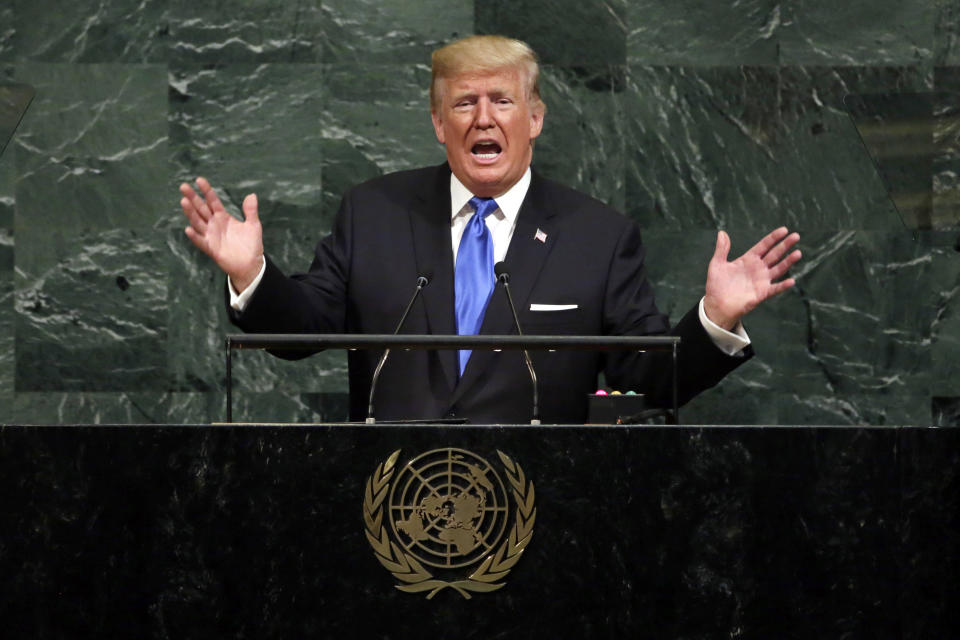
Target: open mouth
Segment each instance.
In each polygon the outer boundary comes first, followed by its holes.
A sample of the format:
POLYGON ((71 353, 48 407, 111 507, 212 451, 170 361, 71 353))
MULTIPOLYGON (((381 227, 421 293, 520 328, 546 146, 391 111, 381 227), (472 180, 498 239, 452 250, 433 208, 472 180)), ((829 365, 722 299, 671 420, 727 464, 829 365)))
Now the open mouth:
POLYGON ((471 153, 478 159, 487 161, 496 159, 498 157, 502 150, 498 143, 491 141, 484 141, 476 143, 471 149, 471 153))

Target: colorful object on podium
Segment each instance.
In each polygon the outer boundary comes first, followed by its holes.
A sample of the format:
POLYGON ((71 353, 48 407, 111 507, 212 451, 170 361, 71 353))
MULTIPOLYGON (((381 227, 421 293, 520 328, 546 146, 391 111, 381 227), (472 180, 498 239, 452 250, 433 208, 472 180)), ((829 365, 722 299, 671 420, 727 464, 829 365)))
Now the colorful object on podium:
POLYGON ((629 424, 637 421, 637 417, 648 409, 643 395, 631 390, 626 392, 615 390, 608 391, 603 389, 599 389, 594 393, 588 395, 588 424, 629 424))

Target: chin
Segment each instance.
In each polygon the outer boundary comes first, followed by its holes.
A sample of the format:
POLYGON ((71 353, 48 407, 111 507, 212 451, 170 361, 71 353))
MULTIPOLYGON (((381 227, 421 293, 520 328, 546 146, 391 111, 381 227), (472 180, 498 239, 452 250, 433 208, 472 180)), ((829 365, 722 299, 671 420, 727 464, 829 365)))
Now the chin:
POLYGON ((505 184, 505 177, 502 173, 492 174, 485 172, 479 174, 475 173, 469 176, 470 181, 478 188, 491 189, 496 189, 505 184))

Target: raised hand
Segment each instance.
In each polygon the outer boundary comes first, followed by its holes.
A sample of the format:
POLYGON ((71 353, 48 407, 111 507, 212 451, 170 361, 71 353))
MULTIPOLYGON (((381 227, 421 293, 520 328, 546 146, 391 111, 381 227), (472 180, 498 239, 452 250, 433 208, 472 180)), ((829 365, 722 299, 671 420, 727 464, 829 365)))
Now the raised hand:
POLYGON ((205 178, 199 177, 196 181, 199 194, 185 182, 179 187, 182 197, 180 204, 189 222, 185 230, 186 235, 199 249, 212 258, 229 277, 236 291, 241 292, 255 279, 263 263, 262 229, 257 210, 257 198, 255 194, 246 195, 242 205, 245 220, 240 221, 227 212, 213 188, 205 178))
POLYGON ((794 285, 795 281, 792 277, 780 280, 801 257, 800 250, 790 250, 799 240, 799 233, 789 233, 788 228, 782 227, 771 232, 749 250, 734 261, 727 260, 731 244, 728 234, 723 231, 718 232, 715 252, 708 267, 704 311, 710 320, 727 330, 734 328, 742 317, 754 309, 762 302, 781 293, 794 285))

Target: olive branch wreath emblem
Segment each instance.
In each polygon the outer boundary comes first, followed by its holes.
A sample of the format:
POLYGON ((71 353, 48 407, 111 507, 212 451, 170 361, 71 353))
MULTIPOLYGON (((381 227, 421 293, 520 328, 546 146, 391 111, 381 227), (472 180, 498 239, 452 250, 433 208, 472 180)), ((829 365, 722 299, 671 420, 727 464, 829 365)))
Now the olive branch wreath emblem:
POLYGON ((425 598, 430 599, 445 588, 454 589, 466 599, 471 599, 471 592, 492 592, 505 586, 503 580, 518 561, 531 539, 536 516, 534 484, 527 482, 522 468, 501 451, 496 451, 505 469, 516 503, 515 520, 508 537, 495 552, 487 556, 467 578, 450 582, 435 577, 412 555, 402 550, 389 536, 383 521, 383 503, 388 494, 396 463, 401 451, 398 449, 376 468, 375 473, 367 479, 363 504, 363 513, 366 536, 379 562, 402 583, 395 585, 397 589, 409 593, 429 592, 425 598))

